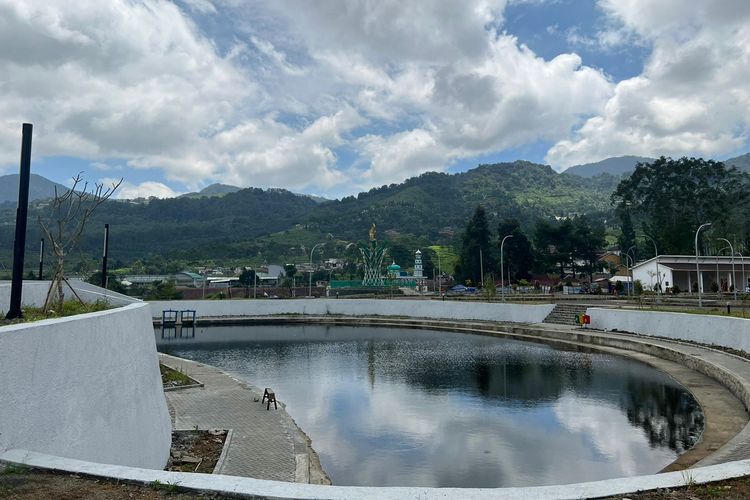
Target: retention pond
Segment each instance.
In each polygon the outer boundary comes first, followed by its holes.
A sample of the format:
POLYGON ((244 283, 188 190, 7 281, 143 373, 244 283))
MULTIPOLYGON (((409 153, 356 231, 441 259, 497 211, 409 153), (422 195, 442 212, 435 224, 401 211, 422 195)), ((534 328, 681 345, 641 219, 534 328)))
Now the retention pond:
POLYGON ((658 472, 695 443, 703 429, 703 412, 691 394, 664 372, 629 358, 587 350, 460 333, 391 328, 309 325, 221 326, 179 331, 156 330, 158 350, 218 367, 261 388, 271 386, 297 423, 308 435, 334 485, 466 487, 503 487, 569 483, 658 472))

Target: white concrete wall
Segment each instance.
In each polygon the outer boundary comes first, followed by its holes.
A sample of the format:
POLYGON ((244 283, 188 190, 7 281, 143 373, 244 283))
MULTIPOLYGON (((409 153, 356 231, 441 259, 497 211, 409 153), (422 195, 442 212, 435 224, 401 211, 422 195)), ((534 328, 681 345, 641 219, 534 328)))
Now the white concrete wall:
POLYGON ((401 316, 405 317, 477 320, 531 323, 540 323, 554 309, 554 304, 531 305, 488 303, 460 301, 361 299, 302 299, 286 300, 267 299, 263 300, 228 300, 158 301, 150 302, 153 318, 161 318, 163 310, 170 309, 178 310, 193 309, 198 317, 243 316, 262 316, 280 314, 371 316, 401 316))
MULTIPOLYGON (((104 300, 112 305, 117 306, 140 302, 140 300, 124 295, 78 280, 68 280, 81 299, 87 302, 95 302, 98 300, 104 300)), ((49 280, 39 281, 28 280, 23 282, 22 295, 22 306, 43 307, 50 284, 49 280)), ((0 281, 0 312, 4 313, 8 311, 10 303, 11 289, 11 281, 0 281)), ((65 284, 64 289, 66 300, 75 298, 69 287, 65 284)))
POLYGON ((614 330, 695 342, 732 348, 750 352, 750 320, 738 318, 681 313, 645 311, 618 309, 588 308, 587 313, 591 318, 591 328, 606 330, 614 330))
POLYGON ((171 423, 161 383, 149 305, 141 303, 110 310, 56 319, 0 327, 0 451, 19 448, 88 461, 160 469, 167 463, 171 442, 171 423))

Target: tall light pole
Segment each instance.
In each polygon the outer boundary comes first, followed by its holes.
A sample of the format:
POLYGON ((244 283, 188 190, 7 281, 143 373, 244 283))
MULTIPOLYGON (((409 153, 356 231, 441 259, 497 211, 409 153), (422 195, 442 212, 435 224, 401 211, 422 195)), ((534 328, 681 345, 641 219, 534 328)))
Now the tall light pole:
POLYGON ((629 287, 629 296, 632 296, 634 293, 633 271, 635 254, 634 252, 632 256, 630 256, 630 251, 636 249, 636 245, 632 245, 627 251, 626 254, 630 259, 631 265, 629 271, 629 275, 630 279, 629 282, 630 286, 629 287))
POLYGON ((729 247, 722 247, 722 248, 718 250, 717 254, 716 271, 717 276, 716 281, 718 287, 721 288, 720 285, 719 264, 718 260, 719 254, 721 254, 724 250, 728 248, 729 247))
POLYGON ((699 226, 695 234, 695 244, 696 266, 697 277, 698 289, 698 304, 699 308, 702 308, 702 286, 702 282, 700 274, 699 261, 698 241, 698 237, 700 232, 704 227, 708 227, 713 224, 709 222, 710 223, 705 223, 699 226))
POLYGON ((483 289, 484 285, 483 264, 483 258, 481 246, 480 246, 479 250, 480 262, 480 274, 481 286, 483 289))
POLYGON ((506 240, 513 237, 513 235, 507 235, 502 239, 501 244, 501 256, 500 260, 501 270, 501 298, 503 302, 505 301, 504 292, 504 280, 503 257, 503 250, 504 244, 506 240))
POLYGON ((743 282, 742 286, 743 288, 743 292, 744 294, 747 286, 747 282, 745 272, 745 267, 744 258, 741 253, 739 251, 735 252, 739 255, 742 260, 742 270, 743 282))
POLYGON ((634 265, 634 262, 631 256, 626 252, 625 254, 626 258, 626 266, 629 266, 628 272, 629 283, 628 290, 628 296, 632 295, 631 294, 632 282, 632 267, 631 266, 634 265), (631 265, 630 267, 628 264, 629 261, 631 265))
POLYGON ((311 280, 313 271, 312 265, 313 259, 313 254, 315 250, 318 246, 322 245, 324 243, 319 243, 315 245, 314 245, 310 253, 310 257, 309 284, 309 291, 308 296, 312 298, 312 284, 311 280))
POLYGON ((727 239, 723 238, 717 238, 717 240, 723 241, 727 243, 730 249, 731 255, 732 255, 731 259, 732 269, 732 283, 734 291, 734 300, 737 301, 737 289, 736 276, 734 258, 735 253, 732 244, 727 239))
POLYGON ((442 296, 441 285, 442 285, 441 280, 442 275, 441 274, 441 262, 440 255, 437 251, 436 254, 438 258, 438 297, 442 296))
POLYGON ((649 239, 653 243, 654 247, 656 266, 657 279, 658 291, 658 295, 660 296, 662 292, 662 287, 660 279, 659 266, 658 252, 655 240, 648 235, 644 234, 644 237, 649 239))

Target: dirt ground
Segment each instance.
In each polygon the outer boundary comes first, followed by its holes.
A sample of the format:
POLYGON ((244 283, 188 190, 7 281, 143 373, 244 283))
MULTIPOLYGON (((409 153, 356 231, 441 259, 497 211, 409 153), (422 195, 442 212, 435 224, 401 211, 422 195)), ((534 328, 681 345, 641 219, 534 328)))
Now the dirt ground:
POLYGON ((652 491, 641 493, 615 496, 606 498, 605 500, 699 500, 708 499, 731 500, 741 500, 750 499, 750 475, 745 477, 701 485, 693 485, 675 489, 668 489, 652 491))
MULTIPOLYGON (((231 498, 218 495, 205 495, 180 491, 179 484, 153 482, 146 486, 129 484, 67 473, 59 473, 36 470, 23 467, 9 466, 0 473, 0 499, 49 499, 62 500, 85 499, 103 500, 136 499, 159 499, 167 496, 171 499, 216 499, 231 498)), ((188 472, 211 473, 219 459, 227 433, 225 430, 174 431, 169 461, 166 470, 188 472)))
POLYGON ((195 431, 172 431, 172 444, 169 461, 165 470, 185 472, 212 473, 220 456, 227 433, 225 430, 199 430, 195 431))

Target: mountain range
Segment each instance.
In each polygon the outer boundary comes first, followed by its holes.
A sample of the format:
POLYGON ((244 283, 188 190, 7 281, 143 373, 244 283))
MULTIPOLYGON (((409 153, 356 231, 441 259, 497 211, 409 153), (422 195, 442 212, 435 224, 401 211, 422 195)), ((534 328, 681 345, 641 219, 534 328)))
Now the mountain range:
MULTIPOLYGON (((654 158, 629 155, 609 158, 597 162, 572 166, 567 169, 562 173, 588 178, 603 174, 610 174, 618 178, 633 171, 637 163, 643 163, 652 162, 654 158)), ((31 174, 29 200, 36 201, 53 197, 55 186, 59 191, 68 189, 66 187, 35 174, 31 174)), ((181 194, 179 198, 221 197, 242 190, 243 188, 226 184, 214 183, 196 192, 181 194)), ((18 174, 0 175, 0 204, 9 202, 15 204, 17 200, 18 188, 18 174)), ((739 169, 750 172, 750 153, 724 160, 725 165, 735 166, 739 169)), ((318 196, 302 194, 298 196, 305 196, 319 203, 323 203, 331 200, 318 196)))
MULTIPOLYGON (((133 201, 110 200, 95 211, 81 242, 83 252, 93 259, 101 250, 101 226, 110 223, 111 259, 125 263, 153 255, 169 260, 177 259, 186 261, 227 259, 278 262, 299 260, 316 243, 328 241, 345 246, 350 242, 365 241, 371 224, 376 223, 379 239, 419 248, 431 245, 456 245, 475 207, 480 204, 486 209, 493 231, 502 218, 515 218, 529 232, 538 220, 584 213, 603 221, 612 217, 611 195, 621 178, 640 159, 628 157, 581 166, 575 170, 558 173, 548 166, 523 161, 482 165, 462 173, 452 174, 429 172, 400 183, 377 188, 338 200, 320 200, 281 189, 238 188, 224 185, 209 186, 198 196, 133 201)), ((15 205, 6 204, 0 210, 0 261, 7 261, 12 246, 15 205)), ((32 203, 30 220, 47 216, 45 202, 32 203)), ((40 234, 36 223, 30 223, 27 240, 31 249, 38 243, 40 234)), ((750 154, 733 160, 734 164, 749 160, 750 154)), ((8 186, 7 177, 0 179, 0 185, 8 186)))

